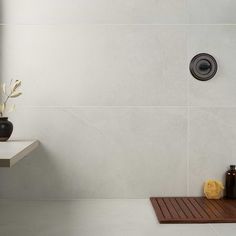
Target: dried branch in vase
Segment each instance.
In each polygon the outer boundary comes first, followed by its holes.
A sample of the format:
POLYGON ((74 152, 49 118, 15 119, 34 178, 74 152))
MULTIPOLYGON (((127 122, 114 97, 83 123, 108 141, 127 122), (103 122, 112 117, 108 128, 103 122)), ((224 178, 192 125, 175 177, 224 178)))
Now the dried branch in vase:
POLYGON ((1 99, 0 106, 0 117, 3 117, 5 113, 9 113, 15 110, 15 104, 11 105, 9 105, 9 100, 15 98, 19 97, 23 93, 19 91, 19 89, 21 86, 21 82, 20 80, 16 80, 13 84, 12 81, 12 79, 9 85, 5 84, 7 83, 0 84, 0 95, 1 99))

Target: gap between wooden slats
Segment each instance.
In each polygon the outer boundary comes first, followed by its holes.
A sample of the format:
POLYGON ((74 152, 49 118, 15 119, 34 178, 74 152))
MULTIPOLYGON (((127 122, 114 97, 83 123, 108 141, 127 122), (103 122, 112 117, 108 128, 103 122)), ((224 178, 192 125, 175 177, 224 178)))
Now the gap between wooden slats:
POLYGON ((151 201, 154 208, 156 214, 160 223, 218 223, 223 222, 228 223, 232 223, 232 222, 236 223, 236 201, 230 200, 209 200, 205 198, 184 197, 182 198, 178 197, 176 198, 171 197, 167 198, 151 198, 151 201))
POLYGON ((159 205, 162 210, 162 212, 165 218, 171 219, 172 218, 168 208, 165 203, 163 199, 161 198, 157 200, 159 205))
POLYGON ((201 220, 202 217, 191 203, 188 198, 183 198, 184 203, 185 203, 191 212, 194 216, 196 218, 200 218, 201 220))
POLYGON ((224 218, 230 217, 229 216, 227 213, 228 212, 225 212, 224 208, 221 208, 223 207, 216 202, 218 201, 213 200, 209 200, 212 205, 214 205, 217 210, 223 219, 224 218))
POLYGON ((198 198, 195 200, 198 201, 198 202, 202 207, 208 215, 210 219, 215 219, 216 217, 216 216, 208 206, 205 200, 206 199, 198 198))
POLYGON ((208 219, 209 217, 207 213, 205 212, 204 208, 202 208, 200 204, 193 198, 189 198, 189 200, 201 216, 203 218, 208 219))
POLYGON ((194 198, 194 199, 201 208, 206 214, 208 219, 211 218, 215 218, 215 214, 213 214, 211 210, 207 207, 208 206, 203 203, 201 199, 198 199, 194 198))
POLYGON ((234 207, 233 207, 225 201, 224 202, 221 200, 220 199, 217 203, 223 207, 226 212, 228 216, 235 217, 236 217, 236 212, 234 207))
POLYGON ((171 218, 179 219, 179 216, 172 203, 169 198, 163 198, 163 200, 169 211, 171 216, 173 217, 171 218))
POLYGON ((157 216, 160 221, 164 220, 165 219, 165 215, 164 217, 162 210, 159 205, 156 198, 151 198, 151 201, 154 208, 157 216))
POLYGON ((177 198, 171 198, 170 200, 173 206, 181 219, 184 219, 188 216, 186 215, 185 214, 179 205, 176 199, 177 198))
POLYGON ((184 202, 182 198, 175 198, 175 199, 181 208, 183 210, 186 217, 187 218, 196 218, 193 214, 189 209, 185 203, 184 202))
POLYGON ((150 198, 152 204, 156 214, 159 220, 159 221, 163 221, 165 218, 161 209, 157 201, 158 201, 157 199, 153 197, 154 198, 150 198))

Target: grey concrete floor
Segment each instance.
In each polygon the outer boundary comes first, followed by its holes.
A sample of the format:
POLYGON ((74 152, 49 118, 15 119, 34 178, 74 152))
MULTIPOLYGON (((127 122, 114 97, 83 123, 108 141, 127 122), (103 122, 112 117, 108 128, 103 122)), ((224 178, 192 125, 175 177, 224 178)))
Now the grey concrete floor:
POLYGON ((0 235, 3 236, 96 236, 154 236, 160 235, 167 236, 171 235, 182 236, 200 236, 218 236, 220 235, 235 236, 236 228, 236 224, 196 224, 160 225, 158 222, 148 199, 95 199, 93 200, 52 201, 27 201, 5 200, 0 200, 0 235))

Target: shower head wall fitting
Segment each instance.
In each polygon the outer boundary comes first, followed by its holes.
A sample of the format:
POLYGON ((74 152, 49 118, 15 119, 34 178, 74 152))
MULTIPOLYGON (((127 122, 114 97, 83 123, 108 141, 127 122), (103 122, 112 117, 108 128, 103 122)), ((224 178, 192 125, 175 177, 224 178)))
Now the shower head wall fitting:
POLYGON ((212 55, 205 53, 200 53, 193 57, 190 63, 189 67, 190 71, 194 78, 201 81, 206 81, 212 79, 215 75, 217 71, 218 67, 217 63, 215 59, 212 55))

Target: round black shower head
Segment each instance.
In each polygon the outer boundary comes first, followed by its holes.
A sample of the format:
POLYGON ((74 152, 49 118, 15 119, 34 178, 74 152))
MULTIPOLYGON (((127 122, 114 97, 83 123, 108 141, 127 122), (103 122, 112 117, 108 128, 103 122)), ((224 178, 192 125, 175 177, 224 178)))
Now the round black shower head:
POLYGON ((201 81, 205 81, 209 80, 214 77, 217 71, 218 65, 217 67, 217 63, 215 59, 212 55, 205 53, 200 53, 193 57, 190 63, 190 64, 189 68, 192 75, 197 79, 201 81))

